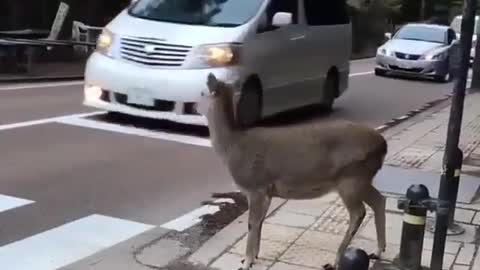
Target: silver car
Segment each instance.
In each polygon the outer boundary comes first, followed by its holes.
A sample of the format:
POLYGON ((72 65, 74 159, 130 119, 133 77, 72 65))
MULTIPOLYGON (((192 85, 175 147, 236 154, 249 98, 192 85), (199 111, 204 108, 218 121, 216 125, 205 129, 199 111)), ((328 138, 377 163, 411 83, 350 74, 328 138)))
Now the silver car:
POLYGON ((423 24, 412 24, 403 25, 392 38, 390 33, 385 34, 389 40, 377 49, 375 75, 385 75, 389 73, 418 76, 430 78, 443 82, 449 82, 451 79, 449 65, 449 56, 451 45, 457 38, 455 31, 450 27, 441 25, 423 24))

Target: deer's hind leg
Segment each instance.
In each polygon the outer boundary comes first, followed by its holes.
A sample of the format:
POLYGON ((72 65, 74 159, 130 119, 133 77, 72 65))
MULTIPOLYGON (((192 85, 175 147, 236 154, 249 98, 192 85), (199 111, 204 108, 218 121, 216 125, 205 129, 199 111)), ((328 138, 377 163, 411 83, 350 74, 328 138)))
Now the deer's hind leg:
POLYGON ((341 243, 337 253, 334 267, 338 266, 339 261, 347 249, 362 223, 366 215, 366 209, 361 198, 360 197, 358 189, 358 181, 355 187, 355 181, 346 181, 345 183, 341 183, 338 189, 338 192, 348 211, 350 217, 349 226, 341 243))
POLYGON ((250 269, 253 265, 254 261, 258 256, 260 248, 261 234, 262 226, 265 218, 268 212, 271 202, 271 198, 266 192, 260 191, 256 191, 247 194, 249 205, 248 230, 246 250, 246 255, 241 269, 244 270, 250 269))
POLYGON ((374 186, 370 185, 366 188, 365 193, 364 199, 365 203, 370 207, 371 207, 374 213, 375 222, 377 237, 378 247, 377 251, 375 255, 379 258, 386 248, 386 216, 385 218, 386 199, 374 186))

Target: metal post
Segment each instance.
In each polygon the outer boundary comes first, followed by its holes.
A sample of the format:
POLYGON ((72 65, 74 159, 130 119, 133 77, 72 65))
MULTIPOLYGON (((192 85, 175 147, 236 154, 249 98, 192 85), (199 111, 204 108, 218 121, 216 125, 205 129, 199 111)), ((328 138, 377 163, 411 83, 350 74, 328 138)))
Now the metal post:
POLYGON ((404 215, 402 228, 401 243, 399 257, 395 259, 395 263, 402 269, 411 270, 422 270, 421 262, 423 249, 423 246, 427 212, 431 207, 429 192, 426 186, 422 185, 413 185, 407 190, 406 199, 398 201, 398 208, 404 210, 404 215))
POLYGON ((338 267, 338 270, 368 270, 370 261, 370 259, 366 252, 363 250, 350 247, 346 251, 344 255, 340 260, 338 267))
MULTIPOLYGON (((449 201, 449 214, 453 215, 456 204, 462 160, 461 150, 458 147, 463 114, 464 100, 468 73, 470 52, 474 27, 474 22, 477 0, 464 0, 464 5, 461 29, 461 40, 460 38, 461 50, 460 69, 458 75, 454 80, 454 90, 451 107, 446 144, 446 149, 443 162, 443 172, 441 178, 439 193, 439 201, 449 201)), ((454 217, 437 213, 435 232, 431 264, 431 270, 442 270, 445 247, 445 243, 448 229, 448 222, 454 217)))

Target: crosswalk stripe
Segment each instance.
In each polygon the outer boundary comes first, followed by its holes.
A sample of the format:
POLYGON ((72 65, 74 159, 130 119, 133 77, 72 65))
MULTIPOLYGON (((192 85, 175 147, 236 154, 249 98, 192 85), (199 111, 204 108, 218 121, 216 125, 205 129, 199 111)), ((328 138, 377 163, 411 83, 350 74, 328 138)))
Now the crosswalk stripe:
POLYGON ((209 139, 192 136, 169 133, 157 131, 150 131, 150 130, 133 127, 127 127, 116 124, 107 123, 103 123, 98 121, 76 117, 69 118, 64 118, 60 119, 56 122, 64 124, 82 127, 95 129, 113 132, 123 133, 124 134, 141 136, 150 138, 176 142, 192 145, 208 147, 211 147, 211 143, 209 139))
POLYGON ((44 232, 7 245, 0 247, 0 263, 1 269, 10 270, 23 270, 27 269, 44 270, 51 270, 66 266, 79 260, 94 254, 104 249, 117 244, 155 227, 155 226, 135 222, 101 215, 95 214, 63 225, 44 232))
MULTIPOLYGON (((181 232, 197 224, 202 221, 202 216, 215 213, 220 211, 220 207, 216 205, 205 205, 190 212, 176 219, 161 225, 162 228, 181 232)), ((213 202, 215 203, 227 203, 234 204, 235 202, 231 199, 218 199, 213 202)))
POLYGON ((19 207, 24 206, 29 204, 34 203, 34 201, 23 199, 5 195, 0 194, 0 212, 8 211, 9 210, 19 207))

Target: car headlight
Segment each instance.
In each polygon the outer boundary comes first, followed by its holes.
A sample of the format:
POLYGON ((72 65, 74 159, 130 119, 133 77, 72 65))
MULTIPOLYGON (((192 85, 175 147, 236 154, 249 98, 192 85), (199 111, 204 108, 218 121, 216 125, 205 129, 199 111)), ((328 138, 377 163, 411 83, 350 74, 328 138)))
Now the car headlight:
POLYGON ((115 35, 110 31, 108 29, 104 29, 97 39, 96 47, 96 51, 107 56, 112 57, 113 57, 112 50, 111 50, 114 40, 115 35))
POLYGON ((429 53, 425 55, 425 59, 430 61, 433 60, 442 60, 446 58, 447 56, 447 52, 445 51, 443 52, 439 52, 429 53))
POLYGON ((240 55, 241 45, 237 44, 225 43, 220 44, 209 44, 200 46, 193 51, 186 64, 187 68, 199 68, 222 67, 229 66, 237 64, 239 60, 240 55))

